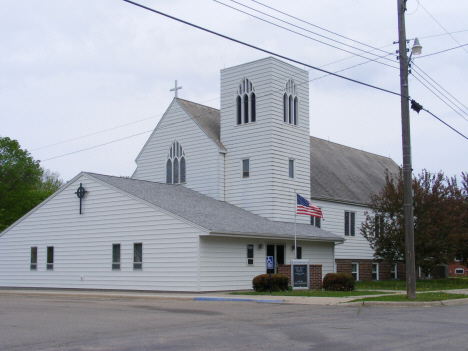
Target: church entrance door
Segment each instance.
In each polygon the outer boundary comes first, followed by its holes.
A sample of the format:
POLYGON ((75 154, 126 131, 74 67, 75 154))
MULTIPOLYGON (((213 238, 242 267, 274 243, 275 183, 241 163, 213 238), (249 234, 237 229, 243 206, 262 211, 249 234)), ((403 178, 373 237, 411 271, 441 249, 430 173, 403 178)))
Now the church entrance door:
POLYGON ((274 268, 275 269, 267 269, 267 273, 277 273, 278 271, 278 265, 284 265, 285 261, 285 245, 278 245, 268 244, 267 247, 267 256, 273 256, 274 268))

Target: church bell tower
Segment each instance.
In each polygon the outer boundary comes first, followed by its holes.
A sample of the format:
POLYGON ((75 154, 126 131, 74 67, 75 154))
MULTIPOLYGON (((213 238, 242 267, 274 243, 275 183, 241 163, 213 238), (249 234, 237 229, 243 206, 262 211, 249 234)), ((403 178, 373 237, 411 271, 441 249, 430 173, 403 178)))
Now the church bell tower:
MULTIPOLYGON (((296 199, 294 190, 305 198, 310 198, 310 148, 309 125, 309 93, 308 72, 272 57, 221 70, 221 141, 227 150, 225 157, 225 201, 272 220, 288 222, 294 221, 296 199)), ((309 218, 305 216, 297 216, 297 223, 308 223, 309 218)))

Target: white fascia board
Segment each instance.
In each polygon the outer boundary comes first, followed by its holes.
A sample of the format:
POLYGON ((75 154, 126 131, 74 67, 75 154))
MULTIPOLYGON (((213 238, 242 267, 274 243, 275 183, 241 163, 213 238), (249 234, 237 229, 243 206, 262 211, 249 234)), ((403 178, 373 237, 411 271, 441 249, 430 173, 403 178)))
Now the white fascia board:
MULTIPOLYGON (((202 236, 220 236, 225 237, 248 238, 253 238, 253 237, 261 239, 271 239, 290 240, 294 240, 294 236, 284 235, 261 234, 257 233, 239 233, 217 232, 211 232, 202 236)), ((341 243, 345 240, 339 238, 335 239, 317 238, 313 238, 306 236, 297 235, 296 238, 305 241, 323 242, 336 243, 341 243)))
POLYGON ((37 210, 53 199, 56 196, 66 189, 80 177, 87 174, 85 172, 81 172, 65 184, 50 196, 42 202, 36 206, 16 221, 3 231, 0 233, 0 237, 1 237, 11 229, 28 217, 37 210))
POLYGON ((152 137, 159 127, 159 126, 166 116, 168 112, 169 111, 176 100, 175 97, 159 121, 157 125, 147 140, 145 144, 137 156, 135 160, 135 162, 137 162, 142 153, 145 149, 152 137))
POLYGON ((146 205, 155 209, 165 214, 183 222, 200 230, 204 232, 209 233, 209 229, 201 226, 190 221, 171 212, 161 208, 158 206, 144 200, 121 189, 107 183, 97 178, 96 178, 89 174, 84 173, 84 175, 103 185, 124 195, 146 205))
MULTIPOLYGON (((206 132, 199 124, 184 108, 180 103, 176 100, 178 104, 182 109, 190 118, 199 128, 207 137, 218 149, 221 153, 222 152, 222 149, 216 143, 206 132)), ((224 149, 223 151, 226 152, 224 149)))

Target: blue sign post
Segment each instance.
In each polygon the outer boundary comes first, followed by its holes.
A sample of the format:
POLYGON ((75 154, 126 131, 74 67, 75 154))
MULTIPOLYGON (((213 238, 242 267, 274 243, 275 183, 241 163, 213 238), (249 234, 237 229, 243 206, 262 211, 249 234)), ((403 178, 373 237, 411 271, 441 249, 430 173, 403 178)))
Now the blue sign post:
MULTIPOLYGON (((274 270, 273 256, 266 256, 266 266, 267 270, 272 270, 273 268, 274 270)), ((270 296, 271 294, 271 271, 270 271, 269 278, 269 282, 270 296)))

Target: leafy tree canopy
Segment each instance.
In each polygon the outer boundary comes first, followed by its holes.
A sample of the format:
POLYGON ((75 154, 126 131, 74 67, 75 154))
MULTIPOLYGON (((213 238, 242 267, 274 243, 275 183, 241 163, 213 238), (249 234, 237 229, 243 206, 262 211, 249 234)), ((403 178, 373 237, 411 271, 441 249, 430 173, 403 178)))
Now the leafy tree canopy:
MULTIPOLYGON (((422 268, 425 273, 432 271, 437 265, 450 263, 457 257, 462 257, 464 264, 468 266, 468 174, 462 173, 462 185, 458 185, 456 177, 451 178, 445 177, 441 171, 435 175, 423 169, 423 172, 413 179, 414 203, 413 211, 414 217, 414 236, 416 265, 422 268)), ((405 258, 405 243, 403 197, 403 179, 401 171, 397 176, 386 173, 386 183, 381 192, 372 196, 369 205, 373 213, 366 213, 366 219, 361 226, 361 233, 370 243, 371 247, 375 250, 374 257, 392 263, 405 258)))
POLYGON ((7 137, 0 137, 0 231, 2 231, 53 193, 64 183, 59 179, 59 175, 48 170, 44 171, 38 162, 32 158, 27 150, 22 150, 18 142, 7 137))

